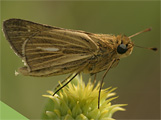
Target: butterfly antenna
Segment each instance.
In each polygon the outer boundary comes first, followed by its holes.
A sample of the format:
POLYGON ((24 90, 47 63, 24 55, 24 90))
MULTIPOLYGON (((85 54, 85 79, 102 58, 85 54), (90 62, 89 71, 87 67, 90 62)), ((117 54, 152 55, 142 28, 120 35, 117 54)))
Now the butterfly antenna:
MULTIPOLYGON (((142 33, 147 32, 152 30, 152 28, 148 28, 144 30, 134 34, 128 37, 131 38, 142 33)), ((149 49, 150 50, 157 51, 158 49, 154 47, 155 48, 149 48, 136 45, 133 44, 133 46, 140 48, 149 49)))
POLYGON ((158 49, 154 47, 153 48, 149 48, 136 45, 132 45, 139 48, 141 48, 148 49, 153 51, 157 51, 158 49))
POLYGON ((142 33, 147 32, 152 30, 152 28, 148 28, 144 30, 134 34, 128 37, 131 38, 142 33))

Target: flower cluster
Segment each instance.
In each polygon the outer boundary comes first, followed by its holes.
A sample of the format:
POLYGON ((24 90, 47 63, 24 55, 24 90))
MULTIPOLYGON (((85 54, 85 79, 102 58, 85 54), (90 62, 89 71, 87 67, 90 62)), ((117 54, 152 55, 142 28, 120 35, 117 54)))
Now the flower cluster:
POLYGON ((59 93, 54 96, 51 96, 53 95, 53 91, 49 91, 47 92, 51 95, 43 95, 45 97, 51 98, 47 105, 45 109, 45 114, 43 115, 43 119, 65 120, 113 120, 112 115, 117 111, 122 111, 126 110, 120 106, 124 106, 127 104, 117 104, 113 105, 112 106, 111 101, 117 98, 115 95, 115 93, 113 91, 117 88, 113 88, 111 87, 101 90, 100 107, 100 109, 98 109, 98 99, 99 83, 95 86, 89 79, 89 81, 86 86, 82 79, 82 77, 77 77, 73 80, 78 82, 76 84, 70 83, 60 91, 59 92, 59 93))

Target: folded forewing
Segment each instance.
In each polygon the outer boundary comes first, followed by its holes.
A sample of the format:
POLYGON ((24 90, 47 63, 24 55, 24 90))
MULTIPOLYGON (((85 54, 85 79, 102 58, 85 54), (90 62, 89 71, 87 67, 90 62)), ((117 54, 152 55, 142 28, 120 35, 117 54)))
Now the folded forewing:
POLYGON ((15 52, 17 54, 26 62, 27 66, 30 71, 40 70, 52 67, 56 69, 64 67, 67 69, 71 67, 76 68, 76 64, 81 64, 81 63, 86 61, 91 57, 93 56, 93 52, 97 51, 97 46, 88 35, 86 32, 80 31, 69 30, 61 28, 53 27, 36 23, 31 22, 29 21, 18 19, 11 19, 4 22, 3 27, 4 33, 15 52))

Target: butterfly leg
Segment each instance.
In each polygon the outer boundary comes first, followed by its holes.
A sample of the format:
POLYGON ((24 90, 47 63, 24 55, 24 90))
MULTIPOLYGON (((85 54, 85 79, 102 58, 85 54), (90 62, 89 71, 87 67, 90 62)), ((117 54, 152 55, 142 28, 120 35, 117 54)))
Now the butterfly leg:
POLYGON ((94 74, 94 77, 92 81, 93 84, 97 83, 96 82, 96 73, 91 73, 90 76, 91 78, 94 74))
POLYGON ((96 79, 97 75, 95 72, 93 83, 94 85, 96 83, 96 79))
POLYGON ((78 70, 74 75, 72 74, 65 81, 67 81, 63 86, 62 86, 54 92, 53 96, 58 92, 59 92, 59 90, 61 90, 62 88, 65 87, 69 82, 71 82, 77 75, 80 74, 81 71, 88 65, 88 62, 86 64, 84 64, 84 66, 78 70), (73 76, 72 75, 73 75, 73 76), (72 77, 71 77, 72 76, 72 77), (70 78, 71 77, 71 78, 70 78), (70 79, 69 78, 70 78, 70 79), (68 79, 69 79, 69 80, 68 79), (67 80, 68 80, 68 81, 67 80))
MULTIPOLYGON (((62 81, 61 84, 63 84, 74 74, 70 74, 67 78, 62 81)), ((56 91, 60 86, 60 84, 58 84, 55 89, 56 91)))
POLYGON ((100 107, 100 98, 101 92, 103 81, 106 75, 110 69, 113 64, 114 64, 115 60, 116 59, 113 59, 106 70, 103 76, 101 81, 100 86, 98 97, 98 110, 100 107))
POLYGON ((53 97, 58 91, 59 93, 59 89, 60 90, 64 87, 76 77, 79 73, 78 71, 73 77, 62 86, 54 92, 53 97))
POLYGON ((95 72, 93 80, 93 84, 97 83, 96 82, 96 78, 97 74, 95 72))

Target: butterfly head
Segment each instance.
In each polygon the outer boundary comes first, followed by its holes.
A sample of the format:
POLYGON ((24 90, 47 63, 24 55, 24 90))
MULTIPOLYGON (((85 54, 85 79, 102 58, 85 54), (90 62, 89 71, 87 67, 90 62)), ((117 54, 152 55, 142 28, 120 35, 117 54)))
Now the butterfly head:
POLYGON ((156 51, 157 51, 157 48, 150 48, 138 46, 134 44, 131 40, 131 38, 142 33, 146 32, 151 30, 151 28, 148 28, 144 30, 139 32, 127 37, 128 36, 122 35, 118 35, 116 38, 117 46, 116 44, 117 57, 118 59, 129 56, 132 52, 134 46, 137 47, 151 50, 156 51))
POLYGON ((134 44, 133 43, 130 38, 124 35, 118 35, 116 39, 117 39, 117 43, 116 47, 117 57, 120 58, 126 57, 130 55, 132 52, 134 44))

